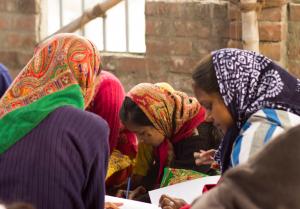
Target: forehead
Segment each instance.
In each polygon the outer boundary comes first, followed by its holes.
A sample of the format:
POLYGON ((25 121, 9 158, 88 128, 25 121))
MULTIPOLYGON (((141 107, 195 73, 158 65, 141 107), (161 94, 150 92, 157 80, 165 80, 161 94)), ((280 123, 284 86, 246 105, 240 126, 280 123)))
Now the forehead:
POLYGON ((129 129, 131 131, 138 133, 146 131, 150 129, 150 126, 142 126, 129 122, 124 124, 128 130, 129 129))
POLYGON ((214 93, 208 93, 205 91, 199 88, 195 87, 194 90, 196 96, 198 100, 212 100, 216 99, 217 95, 214 93))

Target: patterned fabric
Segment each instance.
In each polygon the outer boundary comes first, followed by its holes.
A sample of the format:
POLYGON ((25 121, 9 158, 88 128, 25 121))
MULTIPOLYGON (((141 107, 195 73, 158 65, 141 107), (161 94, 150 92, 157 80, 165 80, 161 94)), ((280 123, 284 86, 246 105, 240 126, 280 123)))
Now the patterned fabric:
POLYGON ((109 160, 108 169, 106 177, 106 179, 110 178, 111 176, 117 172, 127 168, 134 165, 134 160, 131 160, 128 156, 124 155, 119 151, 115 149, 111 155, 109 160))
POLYGON ((110 150, 111 154, 115 148, 122 150, 131 156, 135 157, 137 150, 137 140, 135 134, 125 129, 120 120, 119 116, 119 112, 121 108, 123 101, 125 97, 125 91, 122 84, 118 78, 111 73, 106 71, 101 71, 101 77, 99 85, 96 89, 97 89, 94 97, 88 108, 89 111, 94 113, 100 116, 107 121, 110 128, 110 135, 109 140, 110 150))
POLYGON ((165 169, 164 167, 164 175, 161 182, 160 187, 164 187, 179 183, 186 181, 204 177, 209 175, 200 173, 196 171, 191 170, 181 169, 170 168, 166 167, 165 169))
POLYGON ((2 153, 38 125, 49 113, 62 106, 70 105, 82 109, 88 106, 93 97, 95 86, 99 79, 100 69, 100 58, 99 53, 93 44, 83 37, 71 34, 60 34, 53 37, 48 40, 35 50, 34 56, 20 73, 11 86, 0 100, 0 153, 2 153))
MULTIPOLYGON (((128 169, 128 168, 133 166, 132 161, 136 156, 137 152, 137 139, 135 134, 125 129, 125 128, 121 123, 119 116, 119 112, 123 101, 125 97, 125 91, 122 84, 118 78, 111 73, 106 71, 101 71, 101 78, 94 97, 88 108, 89 111, 94 113, 102 117, 108 123, 110 130, 109 141, 111 157, 108 170, 107 179, 110 178, 106 183, 106 186, 117 185, 115 181, 120 182, 120 178, 116 176, 116 181, 112 177, 114 173, 117 173, 124 169, 128 169), (117 156, 116 153, 121 153, 117 156), (117 165, 119 161, 120 166, 117 165), (127 163, 123 163, 126 161, 127 163)), ((128 176, 123 175, 123 176, 126 181, 128 176)), ((131 175, 128 171, 127 174, 131 175)))
POLYGON ((2 96, 8 88, 12 81, 12 79, 7 69, 4 65, 0 63, 0 99, 2 96))
POLYGON ((191 136, 195 128, 204 120, 205 114, 204 110, 197 101, 196 98, 190 97, 186 94, 182 92, 173 90, 170 85, 163 83, 158 84, 142 83, 132 88, 127 95, 134 101, 150 120, 155 128, 159 131, 166 137, 163 143, 159 147, 155 149, 155 153, 159 160, 160 166, 157 181, 160 181, 163 171, 163 169, 167 163, 167 153, 169 148, 168 141, 172 143, 176 143, 184 139, 189 136, 191 136))
POLYGON ((224 172, 228 168, 231 150, 233 143, 243 125, 252 114, 263 108, 269 108, 288 111, 300 115, 300 87, 300 80, 295 78, 286 71, 265 56, 249 51, 237 49, 222 49, 212 53, 213 59, 213 63, 220 91, 224 101, 236 123, 234 127, 227 132, 220 146, 217 160, 221 164, 221 168, 224 172))
POLYGON ((292 113, 286 111, 265 108, 260 110, 252 115, 250 117, 244 125, 241 130, 235 142, 232 150, 231 159, 231 165, 234 167, 240 164, 248 161, 250 157, 251 157, 261 150, 265 144, 277 137, 279 135, 291 128, 300 125, 300 117, 292 113))

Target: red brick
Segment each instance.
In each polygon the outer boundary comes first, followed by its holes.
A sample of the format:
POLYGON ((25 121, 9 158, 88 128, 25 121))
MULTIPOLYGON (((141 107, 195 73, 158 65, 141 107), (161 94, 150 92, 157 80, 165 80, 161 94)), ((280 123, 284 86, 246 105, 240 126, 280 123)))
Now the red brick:
POLYGON ((17 30, 26 31, 34 32, 36 27, 36 20, 37 16, 33 14, 18 14, 20 15, 15 15, 13 19, 13 28, 17 30))
POLYGON ((146 5, 145 10, 145 14, 148 16, 169 16, 171 12, 171 8, 169 4, 165 2, 147 2, 146 5))
POLYGON ((12 22, 11 24, 11 22, 12 14, 7 13, 3 13, 1 14, 0 15, 0 31, 7 30, 9 30, 11 27, 12 22))
POLYGON ((281 41, 282 29, 282 27, 280 23, 272 23, 262 22, 264 23, 259 23, 259 37, 261 41, 281 41))
POLYGON ((174 33, 172 29, 172 27, 171 20, 167 20, 162 18, 152 17, 148 17, 146 20, 146 35, 164 36, 172 36, 174 33))
POLYGON ((280 22, 282 19, 282 7, 276 7, 272 8, 268 8, 262 9, 263 10, 259 13, 258 14, 258 20, 269 21, 276 21, 280 22))
POLYGON ((235 22, 231 22, 229 28, 229 38, 236 40, 241 40, 242 36, 242 23, 238 21, 233 21, 235 22))
POLYGON ((156 39, 152 40, 148 38, 146 41, 146 54, 149 55, 154 55, 159 56, 164 55, 168 55, 170 51, 170 47, 168 43, 167 39, 156 39))
POLYGON ((7 1, 3 0, 1 1, 0 2, 0 11, 6 11, 6 7, 7 1))
POLYGON ((290 11, 289 14, 289 19, 292 21, 300 21, 300 4, 290 3, 289 6, 290 11))
POLYGON ((32 57, 33 55, 33 53, 29 52, 28 53, 24 53, 18 52, 17 57, 17 61, 19 64, 19 66, 23 67, 21 66, 25 67, 25 66, 29 61, 32 57))
POLYGON ((194 41, 193 43, 194 51, 193 55, 194 55, 198 60, 200 56, 201 57, 206 55, 213 51, 221 48, 225 48, 227 45, 227 41, 220 38, 218 39, 212 39, 206 40, 208 39, 194 41))
POLYGON ((146 51, 147 55, 153 55, 157 56, 166 55, 190 55, 192 52, 192 40, 188 39, 170 39, 166 38, 168 39, 158 39, 148 40, 146 44, 146 51))
POLYGON ((300 79, 300 61, 294 61, 290 60, 288 63, 288 66, 289 72, 296 76, 296 77, 300 79))
POLYGON ((181 72, 189 73, 193 72, 194 68, 194 67, 199 60, 199 59, 188 57, 176 56, 172 56, 174 57, 171 57, 168 63, 169 63, 169 68, 170 72, 174 72, 183 73, 181 72))
POLYGON ((220 19, 224 20, 228 19, 228 13, 229 3, 221 2, 219 3, 213 3, 211 4, 213 11, 213 18, 216 19, 220 19))
POLYGON ((134 57, 135 56, 131 57, 121 57, 117 58, 119 63, 119 66, 117 70, 119 70, 125 72, 131 72, 138 71, 145 72, 146 67, 145 60, 143 56, 138 56, 134 57))
POLYGON ((0 51, 0 62, 6 65, 9 69, 14 67, 16 67, 14 68, 19 67, 19 64, 15 61, 17 60, 18 52, 16 51, 0 51))
POLYGON ((165 59, 157 58, 152 58, 148 57, 146 60, 146 66, 147 72, 152 83, 153 82, 158 82, 165 81, 167 80, 168 72, 167 73, 169 66, 165 59))
POLYGON ((219 20, 215 20, 214 22, 213 20, 212 27, 212 32, 210 37, 219 38, 229 38, 230 32, 229 34, 230 28, 229 28, 231 23, 226 20, 221 21, 219 20))
POLYGON ((281 57, 281 47, 280 43, 260 43, 259 49, 260 47, 260 53, 261 53, 270 58, 277 61, 280 61, 281 57))
POLYGON ((241 20, 241 13, 238 7, 234 5, 230 5, 228 12, 228 16, 230 20, 241 20))
POLYGON ((167 82, 172 85, 173 88, 177 90, 182 91, 190 95, 193 95, 192 86, 192 78, 190 73, 177 73, 169 72, 168 75, 167 82))
POLYGON ((175 36, 180 37, 186 37, 195 36, 201 38, 206 38, 210 37, 211 33, 211 25, 209 25, 199 21, 189 20, 175 20, 173 23, 175 32, 175 36))
POLYGON ((33 50, 37 42, 36 43, 35 35, 33 34, 27 33, 11 32, 7 32, 5 37, 6 43, 5 41, 4 46, 15 49, 28 50, 31 52, 33 52, 33 50))
POLYGON ((169 40, 169 43, 170 55, 191 55, 192 53, 192 40, 188 39, 171 39, 173 40, 169 40))

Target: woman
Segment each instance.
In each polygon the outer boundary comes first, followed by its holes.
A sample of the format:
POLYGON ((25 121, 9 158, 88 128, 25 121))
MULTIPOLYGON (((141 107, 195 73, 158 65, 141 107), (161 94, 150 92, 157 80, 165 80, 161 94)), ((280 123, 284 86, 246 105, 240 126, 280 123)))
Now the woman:
POLYGON ((120 113, 121 120, 128 129, 137 134, 139 145, 136 166, 134 170, 135 180, 143 183, 147 190, 153 189, 160 183, 163 173, 164 167, 182 168, 195 170, 206 173, 210 172, 210 166, 202 166, 198 167, 194 164, 193 153, 195 150, 216 148, 219 143, 219 138, 213 135, 207 124, 204 123, 205 111, 195 99, 182 92, 176 91, 169 85, 164 83, 157 84, 143 83, 132 88, 129 92, 123 103, 120 113))
POLYGON ((9 86, 11 84, 12 80, 11 76, 10 76, 8 71, 6 67, 1 63, 0 64, 0 99, 5 92, 9 86))
POLYGON ((98 51, 92 43, 83 37, 71 34, 59 34, 48 40, 36 50, 34 56, 20 73, 8 90, 0 100, 0 170, 6 172, 0 172, 0 199, 6 202, 12 202, 16 201, 27 202, 39 209, 58 209, 62 208, 71 209, 104 208, 104 202, 105 188, 104 184, 108 159, 108 146, 107 142, 109 130, 105 121, 96 115, 84 111, 94 96, 95 86, 99 80, 100 72, 100 57, 98 51))
MULTIPOLYGON (((295 78, 271 60, 264 56, 250 51, 235 49, 221 49, 204 58, 197 66, 193 74, 194 85, 195 93, 199 102, 207 109, 208 113, 212 118, 216 127, 223 131, 225 136, 215 157, 221 167, 223 173, 229 168, 248 161, 251 156, 256 153, 269 141, 282 132, 300 123, 300 80, 295 78)), ((195 153, 196 158, 202 157, 199 164, 206 160, 207 155, 203 154, 195 153)))
POLYGON ((120 185, 126 182, 127 178, 131 175, 132 168, 137 152, 137 140, 135 134, 125 129, 120 120, 119 115, 120 110, 123 101, 125 97, 125 92, 123 87, 121 83, 118 78, 111 73, 106 71, 101 71, 100 83, 96 90, 95 96, 88 109, 92 112, 100 116, 107 121, 110 129, 109 141, 110 149, 110 158, 106 180, 107 192, 112 192, 120 185))

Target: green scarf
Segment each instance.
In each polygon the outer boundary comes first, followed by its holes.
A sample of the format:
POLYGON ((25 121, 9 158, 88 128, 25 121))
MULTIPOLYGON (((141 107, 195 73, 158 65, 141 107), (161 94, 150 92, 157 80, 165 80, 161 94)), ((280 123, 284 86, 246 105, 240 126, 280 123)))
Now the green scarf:
POLYGON ((72 106, 76 108, 84 109, 84 99, 80 87, 77 83, 62 90, 49 95, 45 96, 30 104, 26 106, 17 109, 9 113, 3 117, 0 121, 0 155, 4 152, 17 142, 34 128, 53 111, 60 107, 67 106, 72 106))

